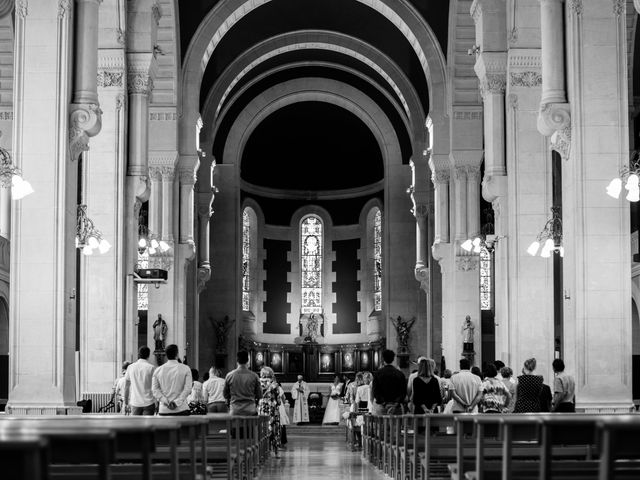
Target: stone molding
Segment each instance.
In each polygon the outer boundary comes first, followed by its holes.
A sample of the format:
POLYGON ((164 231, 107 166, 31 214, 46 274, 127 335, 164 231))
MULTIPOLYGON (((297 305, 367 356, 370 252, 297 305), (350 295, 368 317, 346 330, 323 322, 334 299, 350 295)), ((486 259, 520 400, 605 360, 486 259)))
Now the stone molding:
POLYGON ((483 120, 483 115, 482 111, 454 111, 453 116, 454 120, 483 120))
POLYGON ((97 86, 102 88, 113 87, 122 87, 123 85, 124 72, 122 71, 119 72, 115 71, 104 70, 102 71, 98 71, 97 76, 97 86))
POLYGON ((542 84, 542 76, 539 72, 533 71, 525 71, 521 72, 510 72, 510 87, 520 87, 531 88, 540 87, 542 84))
POLYGON ((98 49, 98 70, 106 70, 119 71, 124 72, 125 64, 125 60, 123 51, 118 49, 98 49))
POLYGON ((148 156, 148 162, 150 166, 168 166, 172 168, 175 166, 178 155, 176 151, 149 151, 148 156))
POLYGON ((477 270, 479 263, 479 257, 475 255, 471 256, 472 255, 467 255, 463 256, 456 256, 456 271, 472 271, 477 270))
POLYGON ((80 104, 76 103, 70 105, 69 140, 69 148, 72 160, 76 160, 81 153, 89 150, 89 138, 98 134, 101 130, 102 112, 98 104, 80 104))
POLYGON ((516 68, 516 69, 537 70, 541 70, 542 66, 541 53, 541 49, 510 49, 508 56, 508 64, 509 70, 516 68))
POLYGON ((550 143, 550 148, 558 152, 561 156, 564 161, 569 159, 571 143, 571 127, 570 125, 560 130, 558 130, 551 136, 550 143))
POLYGON ((149 120, 152 121, 177 121, 177 113, 175 112, 150 112, 149 115, 149 120))

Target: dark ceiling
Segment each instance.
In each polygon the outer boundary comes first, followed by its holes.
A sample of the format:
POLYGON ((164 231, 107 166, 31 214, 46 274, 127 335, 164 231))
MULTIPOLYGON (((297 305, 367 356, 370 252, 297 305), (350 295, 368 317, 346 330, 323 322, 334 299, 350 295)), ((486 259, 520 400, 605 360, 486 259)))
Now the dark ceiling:
MULTIPOLYGON (((248 182, 274 188, 307 190, 348 188, 370 184, 383 178, 383 163, 377 142, 365 125, 352 114, 336 106, 314 102, 302 102, 281 109, 264 120, 249 140, 242 158, 242 177, 248 182)), ((411 82, 425 111, 429 111, 427 82, 415 52, 405 37, 383 16, 361 2, 354 0, 272 0, 249 13, 229 30, 215 49, 205 72, 200 93, 201 106, 215 82, 226 68, 245 51, 259 42, 279 34, 307 29, 332 31, 352 36, 372 45, 389 56, 411 82)), ((223 118, 214 139, 213 152, 218 163, 224 163, 224 144, 235 119, 246 105, 268 88, 288 80, 306 77, 328 78, 344 82, 364 92, 381 107, 391 122, 400 142, 403 163, 407 163, 411 155, 411 142, 402 115, 398 111, 399 99, 384 79, 366 65, 346 55, 322 50, 312 49, 281 54, 252 69, 234 88, 227 100, 233 99, 233 103, 223 118), (295 68, 280 71, 256 82, 258 76, 279 66, 296 64, 295 68), (366 76, 367 80, 329 64, 341 65, 366 76), (235 95, 250 83, 255 82, 237 97, 235 95)), ((219 0, 179 0, 179 12, 182 59, 200 22, 219 0)), ((446 48, 449 0, 409 0, 410 4, 429 22, 444 52, 446 48)))
POLYGON ((383 161, 376 139, 364 123, 354 115, 340 107, 321 102, 301 102, 278 110, 265 119, 252 134, 245 148, 241 165, 241 177, 249 183, 274 188, 300 190, 326 190, 350 188, 368 185, 383 179, 384 174, 383 161))

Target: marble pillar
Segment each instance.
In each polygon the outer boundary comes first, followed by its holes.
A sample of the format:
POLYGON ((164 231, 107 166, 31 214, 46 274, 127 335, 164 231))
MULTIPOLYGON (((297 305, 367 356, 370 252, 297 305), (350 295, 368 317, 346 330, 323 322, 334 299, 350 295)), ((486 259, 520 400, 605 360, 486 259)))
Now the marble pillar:
MULTIPOLYGON (((14 93, 15 118, 13 146, 15 162, 35 189, 35 193, 13 204, 11 233, 10 356, 9 400, 5 411, 14 414, 64 414, 81 412, 76 403, 75 351, 76 318, 76 251, 75 244, 77 189, 77 164, 69 151, 69 127, 75 127, 69 116, 73 35, 72 15, 49 0, 33 0, 27 5, 22 2, 16 7, 14 93)), ((99 107, 93 110, 95 120, 99 107)))

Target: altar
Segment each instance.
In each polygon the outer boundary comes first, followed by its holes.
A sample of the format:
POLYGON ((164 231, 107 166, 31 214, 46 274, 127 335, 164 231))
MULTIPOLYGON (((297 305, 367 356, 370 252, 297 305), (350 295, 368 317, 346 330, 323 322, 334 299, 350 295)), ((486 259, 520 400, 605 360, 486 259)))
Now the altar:
POLYGON ((240 343, 240 348, 247 350, 249 354, 250 368, 257 373, 262 367, 267 366, 271 367, 281 383, 292 382, 296 381, 298 375, 302 375, 307 383, 331 383, 336 375, 346 374, 351 377, 357 372, 378 370, 382 363, 381 354, 385 347, 385 338, 373 342, 350 344, 321 344, 314 342, 306 342, 298 344, 275 344, 263 343, 241 338, 240 343))

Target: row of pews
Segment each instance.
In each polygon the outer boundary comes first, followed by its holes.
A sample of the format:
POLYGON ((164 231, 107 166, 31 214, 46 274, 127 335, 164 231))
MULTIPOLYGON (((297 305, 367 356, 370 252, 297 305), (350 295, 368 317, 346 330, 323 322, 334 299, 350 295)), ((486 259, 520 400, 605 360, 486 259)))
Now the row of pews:
POLYGON ((450 415, 438 414, 391 416, 366 416, 363 428, 363 457, 395 480, 439 480, 443 479, 490 480, 532 479, 539 480, 587 480, 640 479, 640 414, 557 414, 458 414, 450 415))
POLYGON ((268 418, 263 416, 243 417, 224 414, 179 417, 100 415, 19 417, 6 415, 0 416, 0 478, 5 480, 90 479, 133 479, 202 480, 209 478, 240 480, 253 478, 269 455, 268 418))

